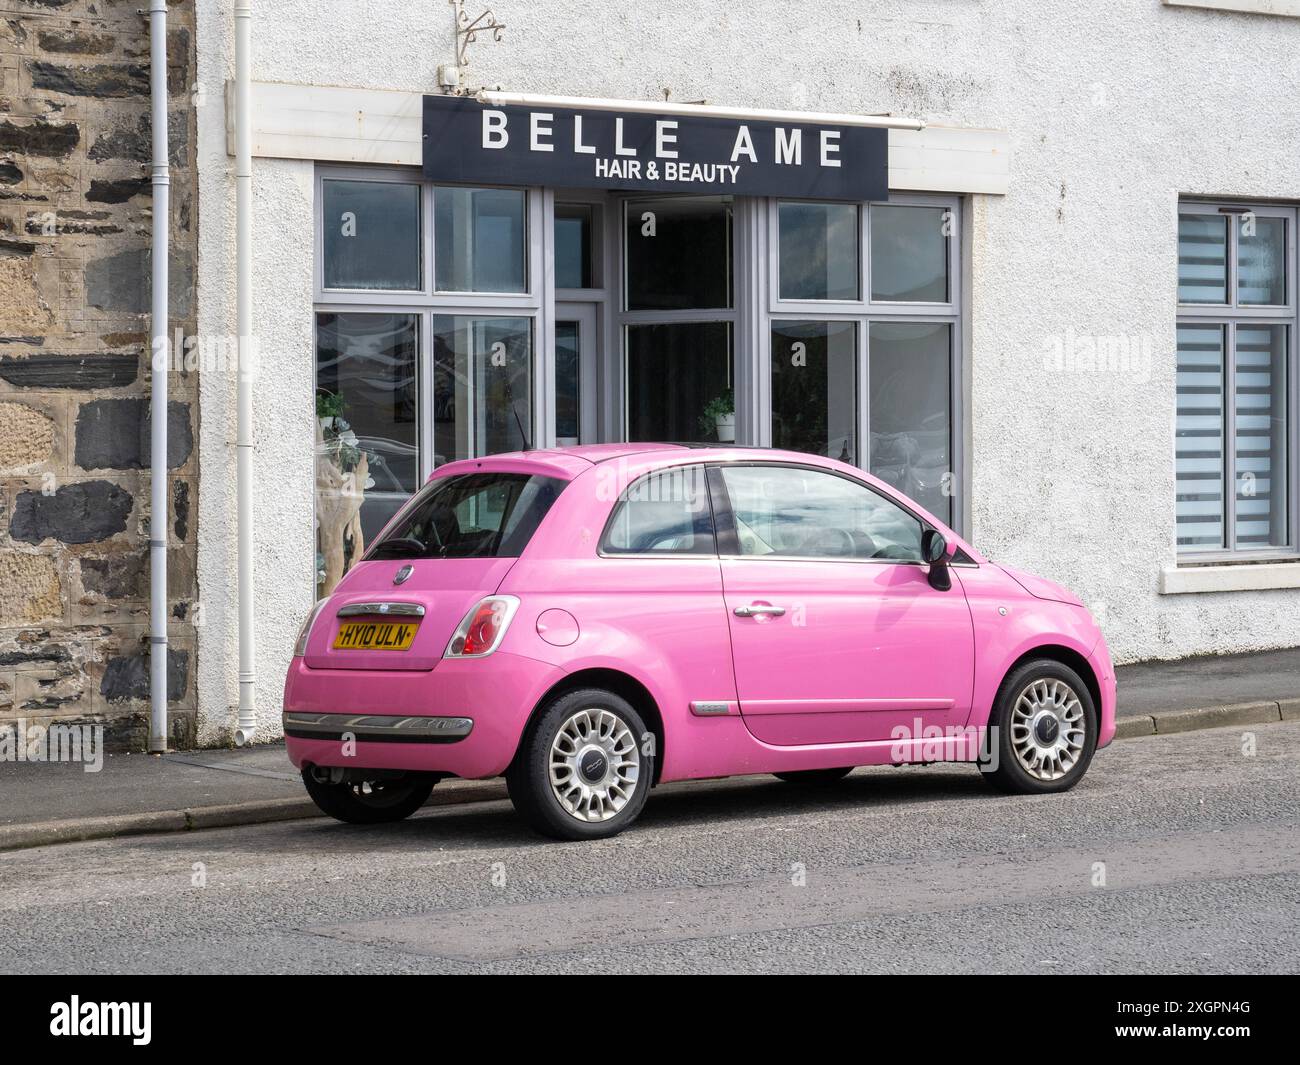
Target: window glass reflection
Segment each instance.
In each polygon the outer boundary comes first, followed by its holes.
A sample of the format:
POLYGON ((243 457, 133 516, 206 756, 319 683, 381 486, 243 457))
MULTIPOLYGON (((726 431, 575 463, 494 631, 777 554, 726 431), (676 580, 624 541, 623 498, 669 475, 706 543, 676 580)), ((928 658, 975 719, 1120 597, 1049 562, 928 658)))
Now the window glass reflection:
POLYGON ((852 463, 856 461, 856 326, 851 322, 814 322, 774 321, 771 336, 772 394, 772 444, 777 447, 823 455, 852 463))
POLYGON ((1286 220, 1281 218, 1254 215, 1241 217, 1238 244, 1238 303, 1245 305, 1282 305, 1286 303, 1286 220))
POLYGON ((946 323, 870 323, 869 380, 870 471, 919 503, 945 522, 951 524, 951 498, 953 479, 951 460, 951 326, 946 323))
POLYGON ((327 289, 416 290, 422 289, 420 186, 410 183, 329 179, 322 182, 322 212, 323 284, 327 289))
POLYGON ((732 367, 732 324, 723 322, 629 325, 626 330, 627 358, 627 439, 634 441, 735 442, 735 428, 732 367))
POLYGON ((433 321, 433 403, 434 465, 453 460, 524 449, 532 444, 532 322, 527 317, 476 317, 435 315, 433 321))
POLYGON ((511 293, 526 291, 526 250, 525 195, 523 190, 439 187, 434 190, 434 226, 436 287, 438 291, 511 293))
POLYGON ((594 286, 593 251, 595 228, 595 210, 592 205, 556 203, 554 209, 554 253, 555 287, 562 289, 590 288, 594 286))
POLYGON ((850 204, 818 203, 780 203, 779 208, 779 288, 781 299, 832 300, 857 300, 859 296, 858 267, 858 207, 850 204))
POLYGON ((732 307, 731 201, 723 198, 633 200, 626 204, 626 305, 628 310, 724 309, 732 307))
POLYGON ((555 415, 557 444, 561 446, 578 445, 580 434, 580 326, 578 321, 557 321, 555 325, 556 385, 555 415))
POLYGON ((948 244, 953 215, 944 207, 874 205, 870 209, 871 283, 872 300, 910 302, 945 302, 949 301, 948 244))

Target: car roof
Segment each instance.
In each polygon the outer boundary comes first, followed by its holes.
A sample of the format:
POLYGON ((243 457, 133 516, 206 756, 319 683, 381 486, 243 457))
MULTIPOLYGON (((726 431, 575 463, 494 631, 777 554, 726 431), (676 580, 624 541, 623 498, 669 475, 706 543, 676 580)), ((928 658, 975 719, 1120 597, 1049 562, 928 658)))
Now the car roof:
POLYGON ((629 459, 632 469, 620 472, 620 480, 630 480, 659 468, 692 463, 720 462, 724 463, 773 462, 819 467, 868 482, 888 496, 898 496, 901 504, 938 528, 945 529, 978 564, 986 560, 975 548, 934 515, 869 472, 842 461, 813 453, 746 445, 668 442, 642 442, 638 443, 613 443, 551 448, 497 454, 447 463, 435 469, 430 479, 449 475, 488 471, 543 475, 572 480, 610 460, 629 459))
POLYGON ((666 442, 628 442, 546 448, 495 454, 478 458, 459 460, 439 466, 431 476, 436 477, 486 470, 540 474, 571 479, 594 466, 613 460, 636 458, 638 467, 651 469, 657 466, 716 461, 787 461, 835 468, 844 464, 817 454, 745 445, 666 442))

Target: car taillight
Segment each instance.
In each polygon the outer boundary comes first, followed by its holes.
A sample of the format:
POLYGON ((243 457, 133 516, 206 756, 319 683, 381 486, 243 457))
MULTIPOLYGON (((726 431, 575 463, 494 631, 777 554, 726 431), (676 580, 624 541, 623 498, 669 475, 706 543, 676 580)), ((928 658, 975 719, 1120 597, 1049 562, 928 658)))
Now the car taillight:
POLYGON ((475 605, 465 616, 453 634, 443 657, 483 657, 492 653, 499 645, 519 605, 519 598, 507 595, 498 595, 485 598, 475 605))
POLYGON ((316 603, 299 630, 294 650, 294 657, 301 657, 305 655, 306 647, 314 622, 328 601, 328 595, 316 603))

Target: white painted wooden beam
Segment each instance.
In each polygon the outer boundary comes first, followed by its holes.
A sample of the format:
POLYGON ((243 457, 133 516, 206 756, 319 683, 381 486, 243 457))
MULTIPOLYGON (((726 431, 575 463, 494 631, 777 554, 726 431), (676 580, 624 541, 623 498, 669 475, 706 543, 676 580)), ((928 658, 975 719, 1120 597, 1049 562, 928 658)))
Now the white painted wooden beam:
MULTIPOLYGON (((253 156, 337 162, 420 166, 422 154, 422 95, 418 92, 254 82, 252 86, 253 156)), ((929 126, 920 131, 889 129, 889 187, 894 190, 997 194, 1006 194, 1010 170, 1010 140, 1006 131, 929 126)), ((228 140, 233 152, 232 109, 228 106, 228 140)))

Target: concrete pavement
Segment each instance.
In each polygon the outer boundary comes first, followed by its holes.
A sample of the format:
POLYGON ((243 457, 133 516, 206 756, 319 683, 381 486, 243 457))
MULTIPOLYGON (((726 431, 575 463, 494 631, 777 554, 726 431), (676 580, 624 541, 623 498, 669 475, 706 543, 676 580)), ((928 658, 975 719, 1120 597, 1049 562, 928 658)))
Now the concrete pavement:
MULTIPOLYGON (((322 816, 307 796, 298 773, 290 763, 282 742, 237 750, 204 750, 163 755, 131 754, 105 755, 100 771, 87 774, 80 763, 0 762, 0 851, 52 843, 150 833, 183 831, 322 816)), ((437 787, 429 802, 435 805, 502 799, 505 793, 501 781, 445 781, 437 787)))
POLYGON ((1300 647, 1248 654, 1197 657, 1171 661, 1154 661, 1117 667, 1120 716, 1157 713, 1218 705, 1300 699, 1300 647))
POLYGON ((969 766, 859 769, 834 789, 810 792, 763 778, 669 785, 655 791, 638 826, 610 841, 564 844, 545 842, 528 832, 504 801, 427 809, 403 824, 366 829, 315 820, 49 847, 0 854, 0 909, 16 934, 0 938, 0 972, 508 972, 579 973, 664 972, 1293 972, 1300 968, 1300 722, 1134 739, 1103 751, 1079 787, 1061 796, 1011 797, 992 793, 969 766))

